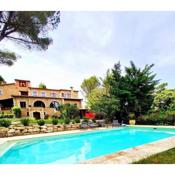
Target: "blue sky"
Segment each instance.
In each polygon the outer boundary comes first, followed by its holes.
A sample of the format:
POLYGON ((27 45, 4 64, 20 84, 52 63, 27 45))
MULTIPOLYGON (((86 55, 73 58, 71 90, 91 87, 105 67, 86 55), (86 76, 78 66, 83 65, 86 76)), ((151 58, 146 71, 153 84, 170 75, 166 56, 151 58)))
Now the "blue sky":
POLYGON ((0 66, 0 74, 4 77, 7 82, 13 82, 14 78, 31 80, 33 86, 38 86, 39 82, 44 82, 48 88, 68 88, 72 86, 79 90, 82 80, 92 75, 103 76, 108 68, 112 68, 115 62, 120 61, 123 67, 129 65, 129 61, 133 60, 138 67, 142 67, 146 64, 155 64, 153 70, 157 75, 157 79, 161 79, 162 82, 168 82, 170 88, 175 88, 175 80, 174 76, 175 72, 175 21, 175 12, 61 12, 61 22, 56 30, 50 32, 50 35, 53 39, 53 43, 47 51, 28 50, 9 41, 0 42, 1 48, 9 49, 16 52, 22 56, 12 67, 0 66))

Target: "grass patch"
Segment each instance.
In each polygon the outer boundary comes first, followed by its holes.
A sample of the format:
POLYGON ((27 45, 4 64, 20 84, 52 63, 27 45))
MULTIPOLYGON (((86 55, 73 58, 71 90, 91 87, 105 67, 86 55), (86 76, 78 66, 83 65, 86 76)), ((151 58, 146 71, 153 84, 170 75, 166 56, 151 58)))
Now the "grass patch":
POLYGON ((156 154, 149 157, 133 163, 134 164, 175 164, 175 148, 172 148, 172 149, 156 154))

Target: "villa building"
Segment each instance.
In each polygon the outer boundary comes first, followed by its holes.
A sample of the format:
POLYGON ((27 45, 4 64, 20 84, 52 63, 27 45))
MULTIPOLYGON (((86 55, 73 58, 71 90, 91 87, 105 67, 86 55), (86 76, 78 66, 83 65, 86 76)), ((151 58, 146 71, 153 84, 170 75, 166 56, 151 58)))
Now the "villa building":
POLYGON ((81 108, 81 103, 82 99, 80 99, 78 95, 78 91, 73 89, 73 86, 69 89, 47 89, 32 87, 30 81, 26 80, 23 80, 15 79, 15 83, 6 83, 0 84, 0 111, 3 112, 10 112, 10 111, 13 106, 17 106, 21 107, 22 115, 23 116, 29 116, 37 118, 37 119, 42 118, 47 115, 59 114, 59 105, 62 104, 76 104, 78 108, 81 108))

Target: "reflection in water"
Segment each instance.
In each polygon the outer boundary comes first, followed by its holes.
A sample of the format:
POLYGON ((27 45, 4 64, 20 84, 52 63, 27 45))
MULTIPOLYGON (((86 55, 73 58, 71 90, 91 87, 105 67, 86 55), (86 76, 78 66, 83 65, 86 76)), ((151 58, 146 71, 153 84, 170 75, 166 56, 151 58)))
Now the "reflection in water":
POLYGON ((86 156, 91 150, 91 145, 89 141, 88 143, 87 139, 83 144, 83 145, 80 150, 80 153, 78 154, 78 158, 77 162, 81 160, 86 160, 86 156))

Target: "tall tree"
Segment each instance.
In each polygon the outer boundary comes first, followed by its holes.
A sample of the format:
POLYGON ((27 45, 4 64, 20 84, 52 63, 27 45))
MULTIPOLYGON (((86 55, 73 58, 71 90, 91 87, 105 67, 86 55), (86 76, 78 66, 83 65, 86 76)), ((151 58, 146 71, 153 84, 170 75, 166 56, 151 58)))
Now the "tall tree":
POLYGON ((91 76, 90 78, 86 79, 84 79, 81 85, 81 88, 83 92, 85 97, 88 98, 89 95, 92 91, 93 90, 98 87, 100 86, 100 82, 98 78, 95 76, 91 76))
POLYGON ((46 85, 44 83, 40 83, 39 86, 39 88, 46 89, 46 85))
POLYGON ((5 82, 4 78, 0 75, 0 84, 4 83, 5 82))
MULTIPOLYGON (((19 44, 21 44, 25 46, 29 49, 36 48, 42 50, 46 50, 51 43, 52 43, 52 39, 48 37, 48 33, 50 29, 51 30, 55 29, 60 21, 60 12, 50 11, 44 12, 30 11, 26 12, 20 11, 3 11, 1 12, 0 13, 0 41, 7 39, 11 40, 19 44)), ((0 50, 0 64, 12 65, 14 62, 19 57, 13 52, 0 50)))
POLYGON ((153 102, 153 94, 156 86, 159 80, 155 80, 155 74, 152 74, 151 70, 154 64, 150 65, 146 65, 141 71, 141 69, 136 67, 134 63, 131 60, 131 64, 129 67, 125 67, 125 75, 121 76, 120 64, 115 65, 113 71, 113 78, 111 82, 111 92, 115 97, 119 99, 121 112, 123 112, 123 114, 128 113, 134 113, 137 118, 140 114, 143 114, 149 110, 150 110, 151 106, 153 102))
POLYGON ((169 84, 165 83, 161 83, 163 84, 158 85, 155 90, 154 99, 152 109, 155 111, 162 111, 171 110, 175 110, 175 89, 168 89, 165 87, 169 84))
POLYGON ((119 115, 120 118, 125 115, 128 114, 128 101, 130 97, 130 92, 128 88, 128 84, 126 87, 125 78, 126 77, 122 76, 121 71, 121 66, 119 61, 116 65, 115 63, 113 70, 112 68, 112 75, 113 73, 112 77, 109 82, 110 84, 110 95, 111 95, 115 98, 119 100, 119 105, 118 103, 120 111, 118 115, 119 115))

